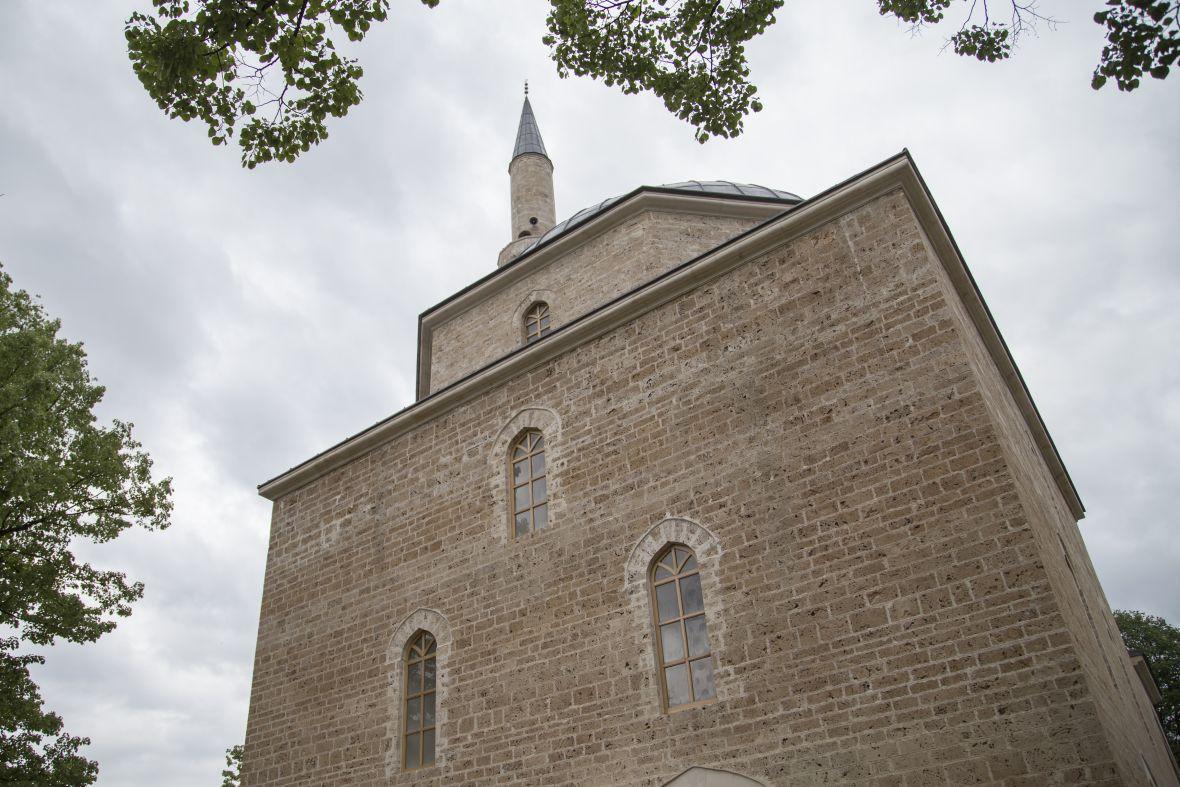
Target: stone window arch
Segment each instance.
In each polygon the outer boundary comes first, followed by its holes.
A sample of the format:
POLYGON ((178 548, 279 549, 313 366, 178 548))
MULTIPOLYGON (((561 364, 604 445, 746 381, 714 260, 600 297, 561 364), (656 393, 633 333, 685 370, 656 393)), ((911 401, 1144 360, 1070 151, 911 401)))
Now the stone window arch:
MULTIPOLYGON (((651 678, 645 688, 651 701, 666 709, 681 707, 676 703, 670 703, 665 686, 663 647, 654 578, 660 558, 676 547, 691 553, 696 565, 695 572, 699 577, 713 679, 713 697, 702 701, 724 700, 742 694, 742 687, 732 669, 723 659, 725 636, 725 612, 720 576, 720 563, 723 552, 720 541, 712 531, 700 524, 686 518, 668 517, 648 529, 632 548, 625 563, 623 590, 641 648, 638 658, 651 678)), ((690 707, 698 703, 694 702, 683 707, 690 707)))
POLYGON ((387 663, 389 668, 388 701, 390 716, 387 727, 386 771, 388 776, 399 771, 442 766, 447 758, 446 739, 448 731, 447 700, 451 683, 448 664, 452 643, 451 633, 446 617, 436 610, 420 608, 409 615, 396 627, 387 650, 387 663), (430 762, 424 762, 426 722, 425 708, 428 702, 433 702, 433 756, 430 762), (430 659, 434 667, 433 691, 427 691, 425 670, 430 659), (418 744, 417 757, 409 749, 409 744, 418 744), (419 669, 416 676, 412 672, 416 665, 419 669))
MULTIPOLYGON (((516 537, 517 489, 523 485, 524 479, 516 479, 516 466, 524 457, 514 457, 519 446, 528 444, 529 433, 536 433, 542 437, 545 507, 543 528, 532 527, 528 532, 552 528, 560 522, 564 506, 560 495, 562 470, 565 464, 562 455, 561 420, 556 412, 546 407, 530 406, 520 410, 504 424, 490 442, 487 464, 487 489, 492 501, 493 538, 504 545, 516 537)), ((536 508, 530 505, 530 525, 535 525, 537 517, 536 508)), ((530 495, 532 488, 532 453, 528 457, 530 495)), ((531 497, 529 502, 541 502, 535 497, 531 497)))
POLYGON ((527 345, 536 340, 539 336, 530 340, 529 331, 529 319, 531 311, 539 305, 543 306, 547 309, 548 319, 546 326, 546 333, 553 330, 560 324, 561 306, 561 299, 557 292, 546 289, 537 289, 529 292, 520 300, 512 316, 513 325, 512 329, 517 337, 516 341, 522 346, 527 345))

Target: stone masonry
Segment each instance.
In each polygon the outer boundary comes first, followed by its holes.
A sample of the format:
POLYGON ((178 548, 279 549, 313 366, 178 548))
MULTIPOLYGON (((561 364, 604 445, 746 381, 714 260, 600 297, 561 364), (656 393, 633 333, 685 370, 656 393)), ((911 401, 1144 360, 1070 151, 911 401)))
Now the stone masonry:
POLYGON ((541 235, 556 224, 552 176, 553 165, 547 156, 530 153, 515 157, 509 168, 512 195, 511 206, 511 221, 514 239, 526 233, 532 236, 541 235))
POLYGON ((513 283, 479 305, 460 314, 435 329, 431 356, 430 391, 438 390, 491 360, 511 351, 523 344, 521 314, 533 303, 542 299, 551 306, 555 327, 580 316, 680 263, 708 250, 758 222, 756 217, 716 217, 652 211, 639 215, 599 235, 540 270, 513 283))
MULTIPOLYGON (((1120 642, 1067 499, 905 190, 896 186, 841 211, 664 299, 637 304, 610 329, 575 343, 560 332, 520 351, 514 316, 539 292, 551 297, 559 325, 753 226, 753 218, 701 218, 646 211, 491 295, 432 333, 430 390, 455 385, 393 420, 436 408, 393 435, 337 460, 330 454, 262 486, 274 505, 243 771, 245 785, 663 785, 694 767, 679 783, 724 784, 722 770, 765 785, 1150 785, 1178 784, 1161 735, 1120 642), (702 707, 666 712, 660 701, 646 573, 652 557, 667 542, 692 546, 699 558, 719 698, 702 707), (400 768, 401 655, 408 638, 425 628, 439 641, 440 721, 436 766, 410 771, 400 768), (549 472, 554 508, 548 529, 512 538, 504 502, 507 442, 525 426, 542 429, 553 448, 549 472), (488 385, 464 380, 492 362, 520 364, 488 385)), ((783 214, 803 223, 809 202, 783 214)))

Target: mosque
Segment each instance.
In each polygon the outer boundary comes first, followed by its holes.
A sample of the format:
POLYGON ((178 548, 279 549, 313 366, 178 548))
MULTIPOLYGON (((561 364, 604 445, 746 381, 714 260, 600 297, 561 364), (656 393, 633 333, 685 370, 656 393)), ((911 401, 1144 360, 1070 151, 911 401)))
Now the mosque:
POLYGON ((1150 703, 1151 677, 1128 657, 1078 529, 1083 504, 963 258, 911 156, 905 151, 806 199, 776 188, 724 181, 691 181, 637 188, 556 220, 551 160, 527 95, 510 164, 510 235, 487 275, 420 314, 416 402, 260 486, 273 508, 243 770, 247 785, 764 785, 1178 785, 1175 767, 1150 703))

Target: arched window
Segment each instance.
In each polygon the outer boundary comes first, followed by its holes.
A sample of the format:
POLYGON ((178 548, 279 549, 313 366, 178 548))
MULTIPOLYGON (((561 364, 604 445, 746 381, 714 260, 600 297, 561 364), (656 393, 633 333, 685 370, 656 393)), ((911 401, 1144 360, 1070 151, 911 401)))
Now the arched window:
POLYGON ((551 330, 549 305, 544 302, 536 302, 526 312, 524 318, 524 336, 526 344, 533 342, 548 334, 551 330))
POLYGON ((436 717, 436 643, 432 633, 421 631, 413 637, 405 652, 405 673, 403 749, 403 765, 407 770, 431 765, 435 762, 436 717))
POLYGON ((544 528, 548 525, 548 505, 545 448, 544 438, 540 430, 530 429, 525 431, 514 441, 510 450, 510 487, 512 491, 513 532, 517 537, 544 528))
POLYGON ((653 562, 650 578, 655 621, 658 659, 663 697, 667 708, 697 704, 713 699, 715 692, 712 659, 707 630, 698 563, 691 549, 679 543, 667 547, 653 562))

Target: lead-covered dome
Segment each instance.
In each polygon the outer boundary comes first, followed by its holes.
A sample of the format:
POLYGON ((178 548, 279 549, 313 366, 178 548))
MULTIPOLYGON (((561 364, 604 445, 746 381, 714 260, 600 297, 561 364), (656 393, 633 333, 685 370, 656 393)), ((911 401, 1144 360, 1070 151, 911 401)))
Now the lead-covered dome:
POLYGON ((656 188, 683 191, 693 191, 714 194, 720 194, 780 200, 792 202, 799 202, 803 199, 794 193, 754 184, 749 184, 718 180, 708 181, 700 181, 692 180, 677 183, 665 184, 656 188))

